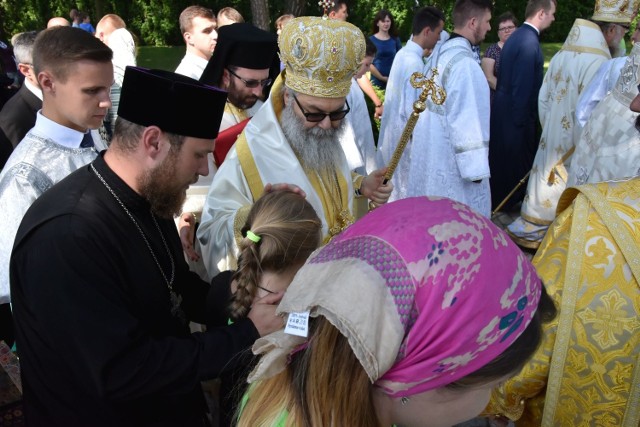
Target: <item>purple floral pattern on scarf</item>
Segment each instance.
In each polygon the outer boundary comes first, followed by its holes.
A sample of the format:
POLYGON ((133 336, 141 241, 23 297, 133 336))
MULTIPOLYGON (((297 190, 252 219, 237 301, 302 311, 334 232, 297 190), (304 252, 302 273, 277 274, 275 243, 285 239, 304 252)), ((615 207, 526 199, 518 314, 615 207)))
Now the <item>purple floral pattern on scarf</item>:
POLYGON ((372 267, 380 274, 393 298, 405 332, 396 361, 375 383, 392 396, 405 396, 440 387, 455 381, 485 365, 504 351, 522 332, 532 319, 539 300, 541 284, 532 266, 519 249, 490 221, 464 205, 447 199, 429 198, 414 198, 402 200, 380 207, 352 225, 312 258, 310 264, 327 264, 326 268, 331 268, 330 262, 347 258, 358 259, 372 267))

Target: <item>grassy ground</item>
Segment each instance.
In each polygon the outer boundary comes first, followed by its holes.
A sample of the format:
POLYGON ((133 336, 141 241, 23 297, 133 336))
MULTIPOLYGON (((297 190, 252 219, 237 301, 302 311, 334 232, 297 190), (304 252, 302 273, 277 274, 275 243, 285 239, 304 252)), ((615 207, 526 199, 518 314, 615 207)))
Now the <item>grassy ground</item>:
POLYGON ((138 48, 137 64, 142 67, 154 69, 160 69, 170 71, 174 71, 177 67, 185 53, 185 46, 167 47, 152 47, 144 46, 138 48))
MULTIPOLYGON (((174 71, 178 65, 185 52, 185 46, 163 47, 151 47, 145 46, 138 49, 138 65, 147 68, 153 68, 174 71)), ((545 71, 552 56, 562 47, 562 43, 543 43, 542 48, 545 59, 545 71)), ((482 44, 483 52, 488 45, 482 44)))
POLYGON ((563 44, 564 43, 543 43, 542 46, 543 55, 545 59, 545 63, 544 68, 546 72, 547 69, 550 61, 554 54, 558 52, 561 48, 563 44))

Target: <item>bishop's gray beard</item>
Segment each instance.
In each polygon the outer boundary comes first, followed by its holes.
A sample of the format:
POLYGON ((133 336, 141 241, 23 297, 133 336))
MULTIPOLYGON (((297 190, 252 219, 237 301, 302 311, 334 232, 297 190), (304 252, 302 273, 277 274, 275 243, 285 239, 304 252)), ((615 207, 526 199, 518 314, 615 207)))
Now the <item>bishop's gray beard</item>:
POLYGON ((282 112, 280 122, 282 130, 289 144, 293 150, 304 169, 321 174, 328 173, 332 173, 336 170, 341 168, 344 157, 340 143, 340 139, 344 133, 345 121, 343 120, 338 128, 323 129, 317 126, 306 129, 302 120, 297 116, 293 110, 292 103, 285 107, 282 112))

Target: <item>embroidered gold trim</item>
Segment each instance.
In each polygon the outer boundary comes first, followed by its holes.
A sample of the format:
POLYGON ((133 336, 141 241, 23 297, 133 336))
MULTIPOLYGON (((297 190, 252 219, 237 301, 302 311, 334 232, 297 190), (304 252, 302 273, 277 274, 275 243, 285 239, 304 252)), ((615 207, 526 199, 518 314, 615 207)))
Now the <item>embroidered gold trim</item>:
POLYGON ((571 227, 571 234, 574 238, 570 240, 567 255, 565 282, 559 316, 556 339, 548 375, 547 390, 542 420, 542 426, 553 426, 556 412, 560 397, 560 391, 571 338, 571 332, 580 285, 579 281, 580 275, 580 267, 582 260, 586 235, 582 232, 587 226, 590 205, 587 198, 579 195, 574 202, 573 223, 571 227))

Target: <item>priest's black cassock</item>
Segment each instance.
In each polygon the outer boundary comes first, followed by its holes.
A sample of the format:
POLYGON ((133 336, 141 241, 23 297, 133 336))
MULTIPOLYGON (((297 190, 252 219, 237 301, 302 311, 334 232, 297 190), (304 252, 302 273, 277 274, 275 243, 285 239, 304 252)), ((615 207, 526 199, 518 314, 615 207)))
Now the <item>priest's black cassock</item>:
POLYGON ((40 197, 27 212, 18 232, 11 261, 11 290, 16 327, 16 341, 22 369, 25 418, 29 426, 204 426, 206 409, 199 381, 218 376, 223 370, 234 368, 235 354, 248 348, 259 336, 252 322, 247 319, 228 327, 190 334, 185 318, 173 313, 169 288, 159 269, 158 262, 168 280, 171 275, 171 261, 160 233, 160 228, 175 264, 175 279, 173 288, 182 301, 181 307, 189 320, 204 322, 209 285, 188 270, 173 220, 160 218, 154 223, 148 202, 129 187, 112 171, 100 155, 94 163, 75 172, 40 197), (100 178, 99 173, 142 229, 151 247, 151 252, 136 225, 100 178))

